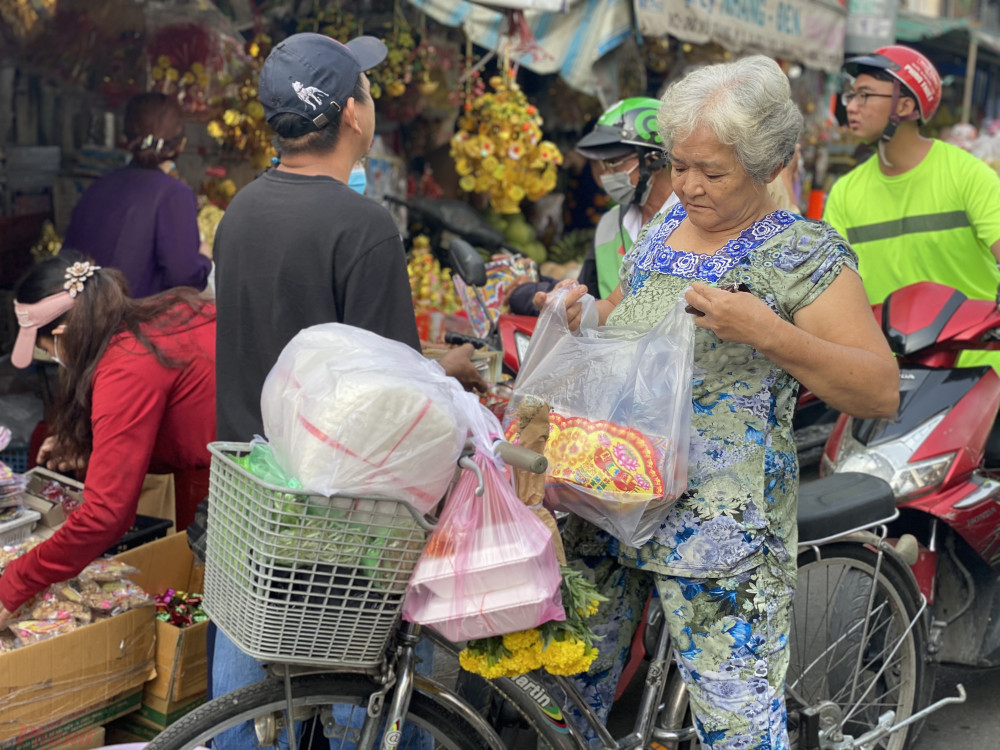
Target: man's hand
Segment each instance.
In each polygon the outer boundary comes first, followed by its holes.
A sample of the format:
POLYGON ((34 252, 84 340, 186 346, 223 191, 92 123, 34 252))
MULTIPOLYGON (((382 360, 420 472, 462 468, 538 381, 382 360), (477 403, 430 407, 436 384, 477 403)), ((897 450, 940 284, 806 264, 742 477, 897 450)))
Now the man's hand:
POLYGON ((59 453, 57 436, 50 435, 43 441, 36 458, 37 463, 51 470, 63 473, 85 469, 88 461, 81 457, 68 457, 59 453))
POLYGON ((456 378, 466 390, 484 393, 488 390, 488 385, 469 358, 475 350, 471 344, 466 343, 447 352, 437 361, 444 369, 446 374, 456 378))

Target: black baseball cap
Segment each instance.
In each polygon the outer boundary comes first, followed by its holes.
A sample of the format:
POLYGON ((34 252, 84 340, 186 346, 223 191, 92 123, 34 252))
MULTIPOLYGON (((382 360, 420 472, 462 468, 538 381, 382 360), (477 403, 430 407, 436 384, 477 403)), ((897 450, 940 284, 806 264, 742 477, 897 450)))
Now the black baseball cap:
POLYGON ((285 125, 277 135, 284 137, 296 137, 319 130, 329 122, 331 116, 342 109, 348 98, 352 97, 359 74, 376 66, 385 59, 387 52, 385 45, 379 39, 369 36, 360 36, 344 44, 324 35, 315 33, 301 33, 290 36, 275 46, 265 61, 260 74, 258 93, 268 123, 278 115, 288 113, 300 115, 302 120, 294 126, 285 125))

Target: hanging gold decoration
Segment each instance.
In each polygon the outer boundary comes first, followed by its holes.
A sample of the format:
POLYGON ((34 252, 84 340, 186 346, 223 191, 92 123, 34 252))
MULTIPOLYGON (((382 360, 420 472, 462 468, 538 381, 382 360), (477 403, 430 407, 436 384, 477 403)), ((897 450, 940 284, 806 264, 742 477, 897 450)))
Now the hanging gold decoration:
POLYGON ((556 188, 557 168, 564 160, 556 144, 542 138, 542 119, 535 106, 529 103, 509 66, 505 65, 503 75, 493 76, 489 82, 492 92, 485 92, 466 102, 464 115, 459 119, 457 131, 451 140, 451 154, 460 178, 460 188, 466 192, 487 193, 493 209, 502 214, 519 213, 519 203, 525 198, 536 200, 556 188))
POLYGON ((271 48, 271 38, 264 34, 260 34, 247 44, 246 50, 250 61, 240 75, 227 83, 224 94, 211 102, 219 115, 207 123, 207 133, 221 144, 223 148, 247 156, 254 168, 259 170, 267 167, 276 153, 271 143, 273 133, 264 118, 264 109, 258 98, 257 86, 260 70, 271 48))

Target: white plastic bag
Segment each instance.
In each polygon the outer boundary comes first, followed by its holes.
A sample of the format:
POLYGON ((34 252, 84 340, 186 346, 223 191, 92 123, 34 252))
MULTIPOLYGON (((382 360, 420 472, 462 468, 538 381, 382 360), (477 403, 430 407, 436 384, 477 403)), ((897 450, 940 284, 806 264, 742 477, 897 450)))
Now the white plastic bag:
POLYGON ((458 405, 464 393, 456 380, 445 375, 442 368, 408 346, 353 326, 331 323, 304 329, 287 344, 265 382, 260 400, 265 431, 278 463, 288 476, 297 478, 304 488, 326 495, 337 493, 385 496, 406 501, 425 513, 439 501, 452 478, 468 429, 458 405))
POLYGON ((507 438, 516 442, 518 421, 548 407, 550 431, 545 450, 549 463, 545 500, 549 508, 576 513, 631 546, 642 546, 661 524, 666 511, 686 489, 691 420, 694 326, 681 301, 649 332, 627 327, 600 327, 593 298, 585 294, 582 321, 578 332, 569 331, 563 299, 567 290, 552 292, 544 308, 519 373, 505 419, 507 438))

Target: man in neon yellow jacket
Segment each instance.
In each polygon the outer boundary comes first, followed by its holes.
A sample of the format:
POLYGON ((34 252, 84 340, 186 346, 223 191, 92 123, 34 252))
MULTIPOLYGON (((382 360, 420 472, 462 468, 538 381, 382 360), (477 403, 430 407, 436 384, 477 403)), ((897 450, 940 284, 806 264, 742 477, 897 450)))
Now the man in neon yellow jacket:
MULTIPOLYGON (((1000 178, 988 164, 956 146, 920 135, 919 126, 932 117, 941 100, 941 81, 931 61, 915 50, 896 44, 846 61, 844 70, 853 77, 851 89, 842 94, 850 130, 864 142, 878 145, 878 153, 835 182, 825 207, 824 218, 848 240, 859 258, 859 270, 871 303, 880 303, 893 291, 921 280, 946 284, 975 299, 995 299, 1000 283, 1000 178)), ((972 352, 961 355, 962 366, 990 363, 996 368, 1000 365, 999 353, 972 352)))

